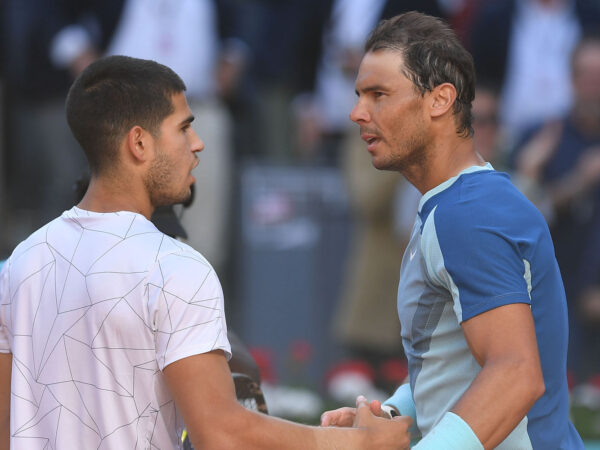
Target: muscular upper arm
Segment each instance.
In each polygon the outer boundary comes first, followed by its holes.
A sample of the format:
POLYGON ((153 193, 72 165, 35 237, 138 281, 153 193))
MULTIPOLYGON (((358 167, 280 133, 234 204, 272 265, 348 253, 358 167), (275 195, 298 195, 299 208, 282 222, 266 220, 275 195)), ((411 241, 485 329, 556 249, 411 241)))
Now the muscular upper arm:
POLYGON ((459 415, 471 428, 486 448, 493 448, 500 444, 519 423, 544 391, 544 381, 539 356, 533 318, 528 303, 515 303, 499 307, 478 315, 462 323, 464 335, 474 357, 482 367, 481 371, 453 408, 453 412, 459 415))
POLYGON ((495 308, 465 321, 461 324, 465 338, 473 355, 479 364, 483 366, 487 362, 500 358, 518 359, 526 362, 541 371, 534 323, 530 307, 527 303, 513 303, 495 308))
POLYGON ((11 381, 12 358, 12 354, 8 353, 0 353, 0 449, 9 449, 10 429, 10 403, 11 381))
POLYGON ((235 390, 226 359, 222 351, 217 350, 184 358, 168 365, 163 371, 167 385, 184 420, 193 443, 197 448, 201 448, 199 444, 209 438, 211 433, 217 433, 222 420, 233 417, 240 407, 235 397, 235 390))

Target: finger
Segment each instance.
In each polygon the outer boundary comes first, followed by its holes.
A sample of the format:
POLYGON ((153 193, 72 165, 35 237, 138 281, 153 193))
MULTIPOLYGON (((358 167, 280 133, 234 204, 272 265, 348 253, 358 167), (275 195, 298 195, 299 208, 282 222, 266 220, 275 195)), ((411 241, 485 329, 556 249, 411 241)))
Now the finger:
POLYGON ((359 395, 356 399, 356 405, 357 409, 361 408, 362 407, 368 407, 368 402, 366 398, 362 395, 359 395))
POLYGON ((344 407, 336 410, 328 411, 322 414, 321 419, 321 426, 335 426, 348 427, 352 426, 354 420, 355 414, 355 409, 348 407, 344 407))
POLYGON ((379 417, 385 417, 385 415, 381 408, 381 402, 377 400, 373 400, 369 405, 371 412, 375 415, 379 417))
POLYGON ((322 414, 320 423, 322 427, 332 426, 336 424, 335 416, 335 412, 333 411, 329 411, 322 414))
POLYGON ((369 417, 373 417, 370 408, 369 404, 367 400, 364 396, 361 395, 356 398, 356 414, 353 426, 358 426, 365 423, 369 420, 369 417))

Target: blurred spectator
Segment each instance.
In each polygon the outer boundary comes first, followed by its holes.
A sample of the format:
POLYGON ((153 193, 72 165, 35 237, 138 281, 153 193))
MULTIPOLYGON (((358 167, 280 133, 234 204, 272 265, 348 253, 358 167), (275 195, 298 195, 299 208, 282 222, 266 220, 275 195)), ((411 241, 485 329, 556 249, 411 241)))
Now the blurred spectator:
POLYGON ((449 23, 465 47, 470 51, 472 50, 471 39, 471 35, 474 19, 478 16, 481 9, 486 3, 494 0, 439 0, 449 18, 449 23))
POLYGON ((600 246, 600 36, 584 37, 573 52, 571 73, 574 96, 574 103, 568 114, 559 119, 546 122, 526 135, 514 158, 516 170, 520 176, 541 187, 552 207, 552 215, 548 216, 555 247, 556 255, 562 274, 568 301, 571 324, 570 366, 581 380, 600 368, 598 346, 600 342, 597 290, 600 283, 600 259, 598 250, 600 246))
POLYGON ((322 32, 332 0, 258 0, 254 21, 261 25, 254 35, 253 44, 256 51, 252 69, 254 118, 251 122, 251 141, 245 143, 245 155, 260 156, 270 161, 289 162, 293 159, 292 150, 294 131, 294 123, 290 106, 295 96, 300 92, 313 89, 314 83, 314 76, 321 47, 322 32))
POLYGON ((509 138, 515 139, 526 129, 541 121, 557 118, 565 114, 571 105, 572 95, 569 79, 569 60, 572 50, 583 32, 600 29, 600 3, 586 0, 498 0, 485 2, 474 19, 470 41, 479 79, 494 82, 501 91, 500 121, 509 138))
MULTIPOLYGON (((402 353, 399 322, 396 311, 396 294, 402 255, 408 241, 410 229, 400 237, 396 232, 394 218, 395 197, 399 189, 408 187, 402 176, 395 172, 378 172, 371 164, 369 154, 357 132, 343 143, 344 151, 343 168, 347 183, 354 227, 345 273, 344 283, 334 319, 335 336, 355 356, 375 364, 402 353)), ((406 215, 416 213, 416 202, 412 211, 402 211, 406 215)))
POLYGON ((474 132, 473 140, 475 148, 485 161, 490 162, 496 170, 510 172, 512 180, 519 190, 525 194, 538 208, 547 220, 551 221, 554 216, 554 209, 547 194, 537 182, 519 172, 514 172, 510 166, 508 144, 499 125, 499 99, 498 92, 492 84, 479 81, 476 86, 475 98, 472 103, 472 124, 474 132))

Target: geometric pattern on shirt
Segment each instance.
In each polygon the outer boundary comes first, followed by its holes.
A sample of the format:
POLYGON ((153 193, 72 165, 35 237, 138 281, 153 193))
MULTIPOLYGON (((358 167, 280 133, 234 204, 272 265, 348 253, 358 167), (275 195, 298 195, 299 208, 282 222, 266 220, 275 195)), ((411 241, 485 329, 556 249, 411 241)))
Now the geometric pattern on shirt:
POLYGON ((221 291, 214 272, 202 256, 187 246, 164 235, 142 216, 128 213, 104 214, 100 221, 83 211, 73 208, 70 218, 61 217, 35 233, 18 248, 8 264, 9 291, 1 294, 0 318, 12 338, 13 366, 11 401, 17 416, 13 417, 12 444, 26 448, 144 448, 149 443, 154 448, 172 448, 183 425, 162 379, 161 369, 192 345, 196 347, 192 354, 222 348, 228 352, 221 291))

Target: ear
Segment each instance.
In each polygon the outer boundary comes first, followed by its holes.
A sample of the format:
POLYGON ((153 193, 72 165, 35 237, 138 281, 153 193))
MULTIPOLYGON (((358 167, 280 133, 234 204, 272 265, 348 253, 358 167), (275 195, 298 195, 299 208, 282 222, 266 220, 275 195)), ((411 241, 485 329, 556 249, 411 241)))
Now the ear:
POLYGON ((132 127, 127 134, 125 143, 128 153, 133 160, 138 163, 143 163, 152 158, 154 151, 154 139, 151 134, 140 126, 136 126, 132 127))
POLYGON ((456 89, 451 83, 442 83, 434 88, 430 95, 431 103, 430 102, 431 108, 430 113, 432 118, 440 117, 447 113, 447 111, 451 109, 456 100, 457 94, 456 89))

